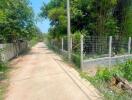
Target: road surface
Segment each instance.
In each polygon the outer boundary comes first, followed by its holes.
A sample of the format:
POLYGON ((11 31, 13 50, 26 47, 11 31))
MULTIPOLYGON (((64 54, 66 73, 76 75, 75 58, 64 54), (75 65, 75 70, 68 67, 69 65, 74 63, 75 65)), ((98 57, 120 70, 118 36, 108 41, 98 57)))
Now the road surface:
POLYGON ((13 69, 10 74, 10 78, 9 82, 10 82, 8 90, 6 95, 5 100, 101 100, 101 97, 98 92, 90 83, 85 81, 86 80, 81 79, 77 71, 64 62, 60 57, 51 51, 46 47, 44 43, 38 43, 37 45, 32 48, 30 52, 23 56, 18 57, 18 58, 11 61, 11 65, 13 66, 13 69))

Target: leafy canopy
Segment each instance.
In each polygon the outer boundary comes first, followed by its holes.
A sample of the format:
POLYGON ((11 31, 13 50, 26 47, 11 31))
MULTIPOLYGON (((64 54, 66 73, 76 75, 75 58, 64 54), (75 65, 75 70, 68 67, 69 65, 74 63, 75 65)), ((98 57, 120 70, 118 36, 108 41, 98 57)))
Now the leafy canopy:
POLYGON ((36 30, 36 27, 34 23, 34 14, 32 9, 28 0, 0 0, 0 38, 3 39, 7 40, 12 41, 15 39, 21 38, 30 39, 28 38, 32 37, 36 30))
MULTIPOLYGON (((132 17, 131 19, 132 12, 131 7, 132 9, 132 0, 70 0, 70 2, 71 8, 70 6, 71 12, 71 22, 72 32, 73 34, 79 31, 82 33, 87 35, 87 36, 91 35, 98 36, 107 36, 111 35, 126 36, 130 36, 132 31, 130 27, 132 26, 132 17)), ((52 36, 53 38, 57 37, 57 38, 61 36, 62 35, 67 33, 67 21, 66 4, 66 0, 52 0, 47 4, 43 4, 42 9, 41 7, 41 12, 40 16, 43 18, 47 18, 50 19, 51 23, 51 27, 49 31, 51 37, 52 36)))

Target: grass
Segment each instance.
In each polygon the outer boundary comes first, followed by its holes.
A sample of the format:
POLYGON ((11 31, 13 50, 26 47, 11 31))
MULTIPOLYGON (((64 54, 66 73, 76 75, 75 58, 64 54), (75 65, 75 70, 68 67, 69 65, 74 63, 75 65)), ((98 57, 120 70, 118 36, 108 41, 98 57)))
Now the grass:
POLYGON ((6 88, 8 84, 8 83, 4 81, 7 79, 7 73, 9 70, 9 66, 8 68, 7 64, 0 62, 0 100, 4 100, 4 95, 6 91, 7 88, 6 88))
MULTIPOLYGON (((80 55, 78 55, 74 54, 73 56, 72 54, 72 61, 76 67, 75 68, 80 74, 82 78, 84 78, 92 83, 104 96, 105 100, 131 100, 132 96, 132 91, 131 93, 129 92, 124 91, 115 87, 116 88, 110 88, 109 86, 109 82, 111 78, 112 78, 114 74, 115 75, 122 77, 126 79, 130 82, 132 81, 132 61, 130 61, 130 60, 123 64, 114 66, 109 70, 108 68, 103 68, 98 70, 98 71, 94 77, 90 77, 88 73, 84 73, 80 71, 80 55)), ((49 48, 54 51, 58 54, 62 55, 58 48, 52 48, 52 47, 48 45, 49 48)), ((62 54, 64 55, 60 57, 63 57, 64 61, 68 62, 67 61, 67 54, 62 54)))
POLYGON ((109 85, 110 80, 113 76, 114 75, 118 75, 116 76, 122 77, 126 79, 130 82, 132 81, 132 61, 128 60, 130 61, 128 61, 125 63, 121 65, 117 65, 115 66, 110 69, 106 68, 102 68, 97 71, 96 75, 92 77, 87 73, 80 72, 81 77, 84 78, 92 83, 104 96, 105 100, 131 100, 132 96, 132 92, 130 92, 124 91, 116 87, 110 87, 110 83, 109 85))
MULTIPOLYGON (((58 54, 67 62, 69 62, 68 58, 68 54, 63 52, 59 49, 57 47, 53 47, 49 45, 48 44, 48 48, 53 51, 57 54, 58 54)), ((80 68, 80 54, 78 53, 72 53, 71 56, 71 62, 69 63, 71 63, 77 67, 78 68, 80 68)))

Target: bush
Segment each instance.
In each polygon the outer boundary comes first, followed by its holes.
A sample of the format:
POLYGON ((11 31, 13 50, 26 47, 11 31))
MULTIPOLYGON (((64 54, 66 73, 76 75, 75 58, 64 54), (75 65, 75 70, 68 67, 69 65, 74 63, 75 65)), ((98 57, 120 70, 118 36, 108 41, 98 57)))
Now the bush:
POLYGON ((6 78, 6 73, 8 70, 9 69, 6 63, 0 62, 0 80, 2 80, 6 78))
POLYGON ((80 54, 72 54, 72 61, 79 69, 80 67, 80 54))
POLYGON ((132 60, 130 60, 126 62, 126 63, 122 65, 121 64, 119 68, 123 74, 124 78, 125 78, 130 81, 132 81, 132 60))
POLYGON ((5 64, 1 62, 0 63, 0 72, 4 71, 5 67, 5 64))
POLYGON ((110 73, 112 72, 107 68, 102 69, 98 70, 95 77, 103 81, 108 81, 112 78, 113 74, 114 73, 110 73))
POLYGON ((97 72, 95 77, 103 81, 107 81, 111 79, 114 75, 127 79, 128 81, 132 81, 132 61, 130 60, 128 61, 123 64, 117 65, 109 69, 107 68, 99 69, 97 72))
POLYGON ((38 37, 33 37, 35 38, 32 38, 29 42, 30 47, 34 46, 35 44, 43 40, 38 37))
POLYGON ((131 91, 130 93, 125 91, 121 91, 115 88, 115 91, 114 89, 112 90, 109 86, 107 82, 114 76, 112 75, 116 75, 120 77, 125 78, 129 81, 132 81, 132 61, 130 60, 126 62, 126 63, 118 65, 115 66, 110 68, 111 69, 107 68, 101 68, 99 69, 94 77, 89 76, 87 73, 80 73, 81 76, 92 83, 101 93, 103 93, 105 99, 108 100, 131 100, 132 96, 132 95, 131 91))
POLYGON ((1 62, 0 61, 0 100, 4 100, 4 96, 6 95, 4 95, 6 91, 6 86, 7 88, 8 84, 7 82, 1 82, 3 80, 7 78, 6 73, 8 69, 7 65, 5 63, 1 62))

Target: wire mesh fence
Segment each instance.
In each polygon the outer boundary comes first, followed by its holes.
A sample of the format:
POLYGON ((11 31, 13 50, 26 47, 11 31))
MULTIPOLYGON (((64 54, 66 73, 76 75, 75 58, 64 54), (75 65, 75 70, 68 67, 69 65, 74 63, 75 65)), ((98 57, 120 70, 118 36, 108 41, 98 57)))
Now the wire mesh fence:
POLYGON ((47 40, 47 42, 46 42, 48 47, 51 49, 52 49, 57 52, 59 53, 61 51, 60 46, 61 48, 61 40, 59 39, 49 39, 51 40, 47 40))
POLYGON ((108 37, 104 37, 92 36, 85 36, 84 39, 84 45, 83 43, 84 47, 84 59, 91 59, 96 58, 105 57, 109 56, 109 38, 108 37))
POLYGON ((112 56, 116 56, 128 54, 128 44, 129 38, 125 38, 113 37, 112 42, 112 56))
POLYGON ((72 41, 68 42, 68 37, 65 36, 60 39, 50 39, 48 43, 50 48, 51 48, 55 51, 62 54, 64 57, 68 59, 69 52, 68 51, 68 43, 72 44, 71 45, 70 50, 71 48, 71 58, 70 60, 79 67, 82 66, 82 62, 85 60, 97 59, 98 58, 110 57, 110 58, 122 55, 127 55, 131 53, 132 52, 131 47, 132 47, 132 43, 131 38, 121 38, 114 36, 110 38, 111 37, 103 36, 84 36, 83 39, 81 35, 73 35, 71 36, 71 40, 72 41))
MULTIPOLYGON (((49 48, 53 50, 58 53, 62 53, 60 54, 64 56, 64 58, 68 59, 68 38, 69 37, 65 36, 60 39, 51 39, 46 42, 49 48)), ((71 42, 70 40, 71 46, 71 62, 72 62, 78 66, 79 68, 80 66, 80 34, 79 36, 75 35, 74 35, 72 36, 71 37, 71 42)))

